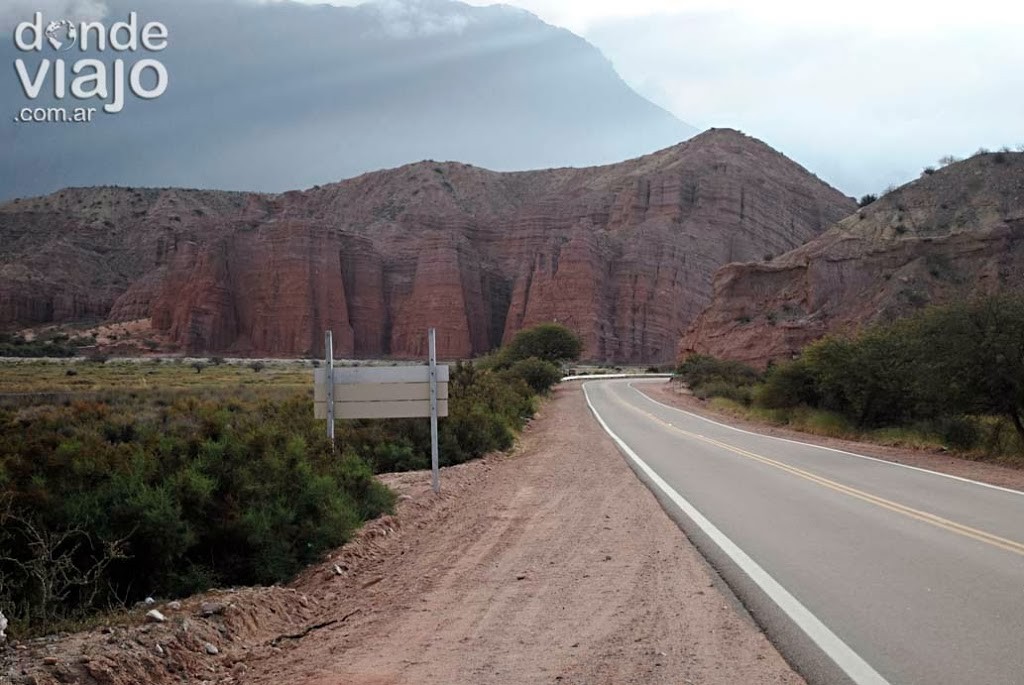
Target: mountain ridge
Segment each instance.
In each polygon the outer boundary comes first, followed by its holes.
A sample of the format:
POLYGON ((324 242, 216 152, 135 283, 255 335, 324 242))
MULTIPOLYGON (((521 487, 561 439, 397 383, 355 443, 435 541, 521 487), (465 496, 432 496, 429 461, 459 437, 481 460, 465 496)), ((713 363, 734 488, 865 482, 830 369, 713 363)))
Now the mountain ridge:
MULTIPOLYGON (((2 198, 33 196, 63 187, 104 184, 163 187, 197 187, 280 192, 425 158, 450 158, 506 170, 613 162, 690 137, 697 131, 629 88, 599 49, 574 33, 548 24, 529 12, 451 2, 345 6, 193 0, 170 4, 147 0, 107 0, 110 21, 136 11, 142 20, 160 20, 170 28, 169 48, 158 54, 172 80, 161 98, 148 102, 129 99, 122 114, 101 116, 87 126, 0 123, 0 137, 9 163, 0 169, 2 198)), ((26 104, 14 89, 0 95, 0 103, 13 113, 26 104)), ((0 57, 16 59, 12 45, 0 45, 0 57)), ((57 106, 45 92, 33 105, 57 106)))
POLYGON ((931 304, 1024 289, 1024 153, 1004 152, 981 154, 930 173, 890 193, 825 231, 822 235, 768 263, 729 264, 715 275, 715 296, 681 341, 680 356, 696 353, 711 354, 762 366, 772 361, 791 357, 807 344, 831 332, 853 332, 866 325, 898 319, 931 304))
POLYGON ((526 325, 561 320, 583 336, 588 358, 653 363, 672 360, 681 334, 711 296, 711 276, 722 263, 793 248, 849 212, 855 203, 766 145, 735 131, 719 129, 650 155, 612 165, 519 172, 497 172, 455 162, 423 162, 361 175, 338 183, 277 194, 111 188, 68 190, 48 197, 13 201, 0 206, 0 326, 34 326, 92 318, 118 322, 147 319, 184 351, 280 355, 318 354, 322 329, 334 328, 341 352, 357 356, 420 356, 425 328, 437 325, 442 355, 463 358, 487 352, 526 325))

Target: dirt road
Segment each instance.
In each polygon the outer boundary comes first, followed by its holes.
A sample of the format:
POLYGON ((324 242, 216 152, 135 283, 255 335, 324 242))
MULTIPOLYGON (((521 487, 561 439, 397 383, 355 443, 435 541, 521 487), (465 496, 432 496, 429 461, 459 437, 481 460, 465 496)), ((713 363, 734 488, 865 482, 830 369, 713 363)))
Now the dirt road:
POLYGON ((401 533, 389 551, 354 577, 346 579, 323 619, 351 615, 340 627, 318 631, 249 666, 246 682, 318 685, 370 685, 450 683, 801 683, 757 628, 715 587, 713 573, 632 472, 589 414, 577 383, 562 387, 526 433, 516 454, 462 470, 447 487, 458 492, 417 522, 416 501, 425 496, 423 475, 395 478, 398 489, 413 489, 401 533))

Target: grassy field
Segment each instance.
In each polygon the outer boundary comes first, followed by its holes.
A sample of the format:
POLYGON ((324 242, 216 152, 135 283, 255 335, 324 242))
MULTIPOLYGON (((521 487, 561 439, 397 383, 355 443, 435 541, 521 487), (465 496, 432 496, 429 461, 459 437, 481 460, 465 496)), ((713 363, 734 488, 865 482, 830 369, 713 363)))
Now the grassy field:
POLYGON ((143 360, 95 362, 53 359, 49 360, 12 360, 0 362, 0 396, 37 393, 79 393, 118 390, 148 391, 155 390, 189 390, 196 391, 229 387, 244 387, 262 389, 289 389, 300 391, 305 385, 312 389, 312 372, 309 362, 260 362, 254 369, 251 363, 214 363, 209 360, 143 360))

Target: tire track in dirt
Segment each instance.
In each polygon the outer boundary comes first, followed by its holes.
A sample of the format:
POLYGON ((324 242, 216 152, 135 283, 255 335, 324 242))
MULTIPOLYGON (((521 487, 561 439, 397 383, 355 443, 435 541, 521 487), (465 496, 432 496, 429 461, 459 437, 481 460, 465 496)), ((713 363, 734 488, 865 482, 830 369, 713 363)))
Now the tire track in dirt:
MULTIPOLYGON (((444 499, 428 516, 408 516, 382 554, 346 577, 325 580, 322 571, 296 584, 317 598, 322 620, 360 611, 344 623, 312 634, 250 662, 245 682, 260 684, 341 685, 568 683, 747 683, 803 683, 727 593, 719 592, 717 577, 636 477, 587 411, 578 383, 559 387, 512 455, 464 466, 443 475, 444 499)), ((395 476, 396 487, 411 494, 404 511, 428 506, 427 474, 395 476)))

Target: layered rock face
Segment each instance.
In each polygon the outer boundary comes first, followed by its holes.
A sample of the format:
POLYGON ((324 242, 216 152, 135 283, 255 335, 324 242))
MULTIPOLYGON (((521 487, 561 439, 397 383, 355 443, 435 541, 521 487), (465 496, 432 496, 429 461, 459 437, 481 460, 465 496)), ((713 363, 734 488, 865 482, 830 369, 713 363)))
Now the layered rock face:
POLYGON ((1024 153, 983 154, 945 168, 894 191, 841 222, 815 240, 768 263, 730 264, 715 276, 714 298, 682 340, 679 354, 704 353, 763 366, 772 360, 790 358, 807 344, 829 333, 855 330, 867 324, 897 319, 929 305, 970 297, 1024 289, 1024 153))
POLYGON ((545 321, 561 321, 584 337, 586 358, 627 362, 663 362, 674 358, 680 336, 710 299, 712 274, 725 263, 765 258, 799 246, 854 210, 854 202, 762 143, 732 130, 713 130, 677 146, 645 157, 604 167, 499 174, 463 164, 424 162, 305 191, 271 195, 176 190, 78 189, 0 206, 0 328, 92 319, 123 321, 146 318, 188 352, 289 356, 321 353, 323 330, 333 329, 339 355, 362 357, 421 357, 425 352, 427 327, 436 326, 441 356, 462 359, 489 351, 526 326, 545 321))

